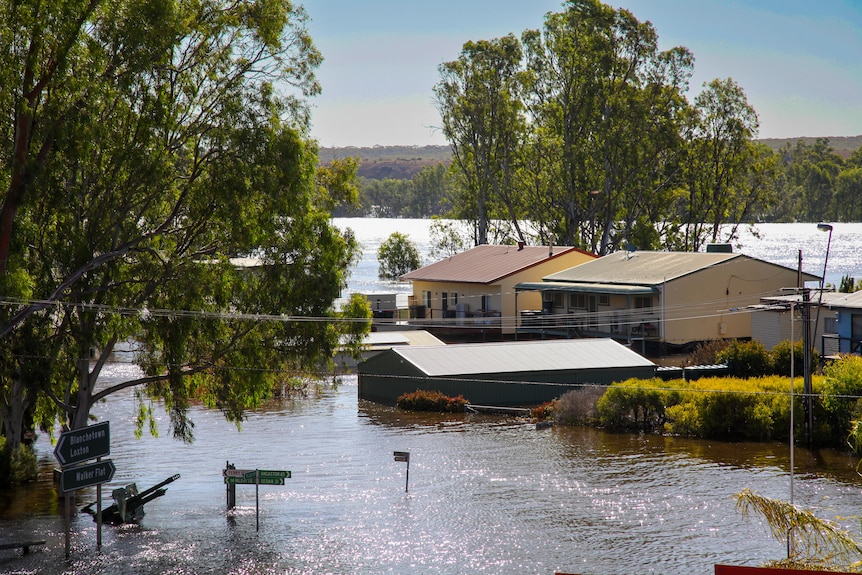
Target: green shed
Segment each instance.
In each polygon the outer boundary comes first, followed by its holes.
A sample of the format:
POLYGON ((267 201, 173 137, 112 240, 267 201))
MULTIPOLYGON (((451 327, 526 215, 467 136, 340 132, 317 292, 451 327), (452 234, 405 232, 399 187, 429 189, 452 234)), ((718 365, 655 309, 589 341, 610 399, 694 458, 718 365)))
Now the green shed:
POLYGON ((437 346, 397 346, 359 363, 358 370, 359 398, 393 406, 399 396, 419 390, 438 391, 450 396, 462 395, 474 405, 525 406, 537 405, 556 398, 568 391, 587 384, 606 385, 631 378, 653 378, 656 372, 656 365, 625 346, 611 339, 574 339, 560 340, 502 342, 437 346))

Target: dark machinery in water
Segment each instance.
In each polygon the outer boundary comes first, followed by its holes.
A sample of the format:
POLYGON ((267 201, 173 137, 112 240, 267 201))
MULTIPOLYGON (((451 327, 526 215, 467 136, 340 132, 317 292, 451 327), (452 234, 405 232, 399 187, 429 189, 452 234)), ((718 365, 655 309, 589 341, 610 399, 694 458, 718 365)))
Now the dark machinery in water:
MULTIPOLYGON (((180 478, 180 474, 176 474, 163 481, 139 493, 135 483, 129 484, 125 487, 112 490, 113 504, 102 510, 102 521, 116 525, 126 523, 138 522, 145 514, 143 505, 167 493, 165 486, 180 478)), ((96 520, 95 501, 84 507, 81 511, 93 515, 96 520)))

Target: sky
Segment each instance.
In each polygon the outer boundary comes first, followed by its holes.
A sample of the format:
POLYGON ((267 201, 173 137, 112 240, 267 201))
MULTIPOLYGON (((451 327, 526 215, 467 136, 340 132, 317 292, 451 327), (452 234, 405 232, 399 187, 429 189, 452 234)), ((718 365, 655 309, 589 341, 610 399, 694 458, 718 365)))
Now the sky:
MULTIPOLYGON (((312 100, 312 135, 322 147, 422 146, 448 144, 439 129, 440 119, 433 101, 433 87, 440 79, 439 64, 456 60, 465 41, 486 40, 541 27, 546 13, 564 11, 560 0, 304 0, 309 32, 325 60, 316 73, 324 92, 312 100)), ((691 102, 705 83, 716 78, 732 78, 744 90, 760 121, 759 138, 862 136, 862 0, 605 0, 606 4, 631 11, 639 21, 649 21, 655 26, 661 50, 685 45, 695 56, 694 73, 687 96, 691 102)))

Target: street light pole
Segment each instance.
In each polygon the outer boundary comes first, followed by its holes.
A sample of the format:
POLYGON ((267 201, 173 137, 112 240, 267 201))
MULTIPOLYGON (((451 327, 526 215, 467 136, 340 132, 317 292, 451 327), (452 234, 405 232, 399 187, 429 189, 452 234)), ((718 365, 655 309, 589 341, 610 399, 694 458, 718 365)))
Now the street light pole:
MULTIPOLYGON (((805 371, 804 376, 804 397, 806 442, 811 442, 813 431, 813 408, 812 401, 813 397, 812 374, 813 345, 810 322, 810 304, 807 287, 803 291, 804 334, 806 342, 804 352, 805 371)), ((824 289, 826 272, 833 228, 831 224, 819 223, 816 228, 821 231, 828 231, 829 233, 823 271, 821 279, 814 325, 814 337, 816 338, 819 322, 819 317, 822 304, 822 297, 824 289)))

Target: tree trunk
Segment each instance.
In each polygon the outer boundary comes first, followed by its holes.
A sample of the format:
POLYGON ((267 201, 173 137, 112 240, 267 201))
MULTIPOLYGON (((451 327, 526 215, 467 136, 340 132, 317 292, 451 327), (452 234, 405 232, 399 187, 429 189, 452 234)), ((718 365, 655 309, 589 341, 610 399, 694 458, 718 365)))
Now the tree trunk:
POLYGON ((12 382, 10 392, 6 402, 0 406, 0 422, 2 422, 7 443, 7 446, 15 452, 19 449, 23 439, 23 433, 24 417, 27 410, 30 405, 31 399, 30 394, 28 394, 24 382, 19 378, 15 378, 12 382))

